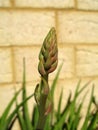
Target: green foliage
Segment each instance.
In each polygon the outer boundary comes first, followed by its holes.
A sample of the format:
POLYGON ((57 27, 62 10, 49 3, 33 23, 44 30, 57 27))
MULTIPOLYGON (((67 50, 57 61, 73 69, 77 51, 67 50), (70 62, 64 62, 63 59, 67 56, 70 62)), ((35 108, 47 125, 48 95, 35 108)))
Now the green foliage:
POLYGON ((24 105, 27 101, 28 100, 33 96, 35 95, 33 94, 29 96, 19 104, 17 106, 9 115, 9 113, 14 102, 15 102, 16 98, 18 95, 20 91, 20 89, 14 96, 6 108, 4 112, 0 118, 0 130, 10 130, 12 127, 16 118, 17 118, 17 114, 16 116, 18 110, 23 106, 23 103, 24 105))
MULTIPOLYGON (((33 127, 30 120, 28 108, 27 102, 23 103, 21 110, 22 108, 22 113, 18 108, 17 113, 17 115, 20 126, 22 130, 28 130, 26 129, 31 130, 33 129, 33 127)), ((25 59, 24 61, 24 67, 23 76, 23 80, 22 89, 23 87, 22 92, 22 99, 23 101, 27 99, 26 90, 26 81, 25 77, 26 79, 25 75, 26 77, 25 70, 25 59)), ((17 98, 16 101, 16 108, 18 106, 17 103, 17 98)))
MULTIPOLYGON (((82 118, 81 112, 83 105, 85 97, 85 94, 83 99, 78 105, 77 102, 78 98, 89 83, 89 82, 83 86, 81 88, 80 85, 81 81, 78 82, 75 93, 73 99, 72 98, 72 94, 70 93, 68 98, 66 102, 67 102, 63 110, 61 112, 63 94, 63 90, 61 93, 58 103, 58 107, 56 111, 54 109, 51 114, 48 115, 46 121, 45 125, 44 130, 78 130, 79 125, 82 118), (56 119, 54 120, 56 121, 52 122, 52 118, 56 119)), ((28 100, 35 94, 33 94, 28 97, 26 95, 26 88, 25 75, 25 71, 24 69, 23 80, 23 87, 17 92, 15 94, 13 98, 10 102, 6 108, 4 112, 0 118, 0 130, 11 130, 12 127, 16 118, 18 118, 21 129, 22 130, 36 130, 39 114, 37 105, 35 106, 33 110, 32 121, 31 121, 28 113, 28 109, 27 100, 28 100), (17 98, 19 94, 22 90, 23 99, 21 103, 19 105, 17 99, 17 98), (9 114, 11 108, 14 102, 16 102, 16 107, 10 115, 9 114)), ((94 91, 94 87, 93 85, 92 90, 86 115, 83 123, 81 127, 81 130, 96 130, 97 127, 98 129, 98 109, 96 106, 93 95, 94 91), (92 104, 95 104, 95 109, 93 113, 91 110, 91 108, 92 104)), ((54 100, 54 95, 55 89, 59 75, 61 68, 62 67, 60 67, 54 80, 51 88, 50 93, 52 96, 51 100, 54 100)))

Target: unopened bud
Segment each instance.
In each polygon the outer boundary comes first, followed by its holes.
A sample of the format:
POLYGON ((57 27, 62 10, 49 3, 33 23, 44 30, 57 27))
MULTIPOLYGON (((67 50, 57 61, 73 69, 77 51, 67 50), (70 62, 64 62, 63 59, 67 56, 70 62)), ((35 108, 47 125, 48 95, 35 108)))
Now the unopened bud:
POLYGON ((58 62, 58 55, 57 40, 55 28, 51 28, 51 29, 45 39, 42 46, 39 56, 39 63, 38 67, 39 73, 43 76, 48 74, 52 72, 56 69, 58 62))

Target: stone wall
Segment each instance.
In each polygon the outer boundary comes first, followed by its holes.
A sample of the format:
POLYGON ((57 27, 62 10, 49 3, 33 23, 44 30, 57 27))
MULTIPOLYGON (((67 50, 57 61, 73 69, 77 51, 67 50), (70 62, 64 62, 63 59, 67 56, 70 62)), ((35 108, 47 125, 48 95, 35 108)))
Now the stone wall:
MULTIPOLYGON (((27 87, 28 93, 33 93, 36 83, 39 81, 40 77, 37 70, 38 61, 38 57, 39 51, 44 39, 50 28, 54 26, 57 32, 59 53, 59 64, 64 61, 63 67, 61 72, 56 90, 55 98, 57 99, 61 89, 63 88, 64 94, 63 102, 66 102, 66 98, 70 90, 74 92, 77 82, 82 78, 82 85, 90 80, 92 81, 88 88, 91 90, 93 82, 95 85, 95 94, 98 98, 97 92, 98 94, 98 1, 96 0, 0 0, 0 116, 1 114, 11 98, 14 92, 13 88, 15 85, 18 89, 21 85, 22 80, 23 58, 24 56, 26 60, 26 67, 27 87)), ((50 84, 54 77, 56 72, 50 76, 50 84)), ((86 101, 89 101, 88 97, 86 101)), ((17 127, 13 129, 17 130, 17 127)), ((88 95, 91 92, 89 91, 88 95)))

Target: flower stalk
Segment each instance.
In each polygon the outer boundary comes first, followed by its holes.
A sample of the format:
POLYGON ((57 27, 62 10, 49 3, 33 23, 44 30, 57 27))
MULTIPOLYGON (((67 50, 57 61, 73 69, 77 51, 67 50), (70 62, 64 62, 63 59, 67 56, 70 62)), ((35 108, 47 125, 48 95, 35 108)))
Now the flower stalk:
POLYGON ((39 117, 37 126, 36 130, 43 130, 44 128, 45 123, 47 116, 52 110, 52 101, 48 99, 49 95, 49 86, 48 82, 49 74, 53 72, 56 68, 58 63, 58 55, 57 40, 55 28, 51 28, 43 43, 42 47, 39 54, 39 61, 38 70, 41 76, 41 79, 40 84, 38 84, 35 90, 35 99, 37 103, 39 112, 39 117))

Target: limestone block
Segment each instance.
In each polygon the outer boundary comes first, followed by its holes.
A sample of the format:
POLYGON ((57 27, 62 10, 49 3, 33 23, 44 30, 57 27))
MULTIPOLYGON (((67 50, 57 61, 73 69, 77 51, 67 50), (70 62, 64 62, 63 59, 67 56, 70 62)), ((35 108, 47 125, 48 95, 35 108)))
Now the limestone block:
POLYGON ((15 57, 15 61, 16 75, 16 81, 22 81, 23 73, 23 58, 25 58, 26 66, 26 77, 27 81, 29 81, 38 80, 39 78, 39 74, 37 69, 38 67, 38 57, 39 51, 40 49, 36 47, 29 47, 25 48, 21 47, 23 48, 16 48, 14 49, 15 57))
POLYGON ((10 0, 0 0, 0 7, 9 7, 10 5, 10 0))
POLYGON ((48 8, 48 7, 61 8, 65 8, 66 7, 67 8, 75 6, 74 5, 74 0, 46 0, 48 1, 44 0, 27 0, 29 1, 25 0, 15 0, 16 4, 16 6, 23 7, 36 7, 45 8, 43 7, 48 8))
POLYGON ((15 45, 21 45, 42 44, 43 41, 48 32, 52 26, 55 26, 54 14, 53 12, 39 11, 41 12, 23 11, 0 11, 0 45, 4 45, 8 44, 15 45))
POLYGON ((0 83, 5 82, 11 82, 12 80, 12 72, 11 59, 11 54, 10 49, 4 48, 0 48, 0 83))
POLYGON ((98 34, 97 36, 98 32, 98 13, 93 13, 75 12, 71 12, 65 11, 67 12, 59 12, 58 17, 58 39, 60 43, 68 43, 66 42, 73 43, 94 43, 98 44, 98 34))
MULTIPOLYGON (((12 90, 14 90, 12 85, 6 85, 2 87, 0 84, 0 105, 1 103, 0 108, 0 116, 1 116, 5 109, 8 104, 12 98, 14 93, 14 91, 12 90)), ((13 106, 11 110, 13 110, 14 107, 13 106)))
POLYGON ((98 1, 96 0, 78 0, 78 7, 79 9, 90 10, 98 10, 98 1))
POLYGON ((54 72, 50 74, 50 79, 53 79, 55 76, 61 64, 63 63, 63 64, 59 77, 61 79, 69 78, 73 77, 74 73, 74 49, 71 47, 61 46, 59 47, 58 48, 58 66, 56 70, 55 72, 54 70, 54 72))
POLYGON ((77 65, 76 63, 77 75, 80 76, 84 77, 87 76, 98 76, 98 46, 78 46, 77 49, 76 56, 77 54, 76 58, 77 56, 77 65))

